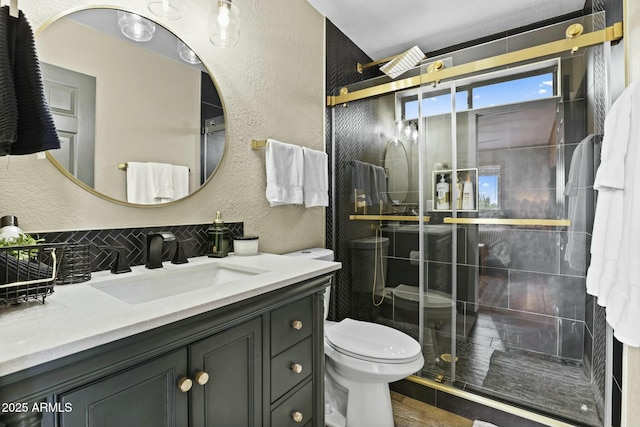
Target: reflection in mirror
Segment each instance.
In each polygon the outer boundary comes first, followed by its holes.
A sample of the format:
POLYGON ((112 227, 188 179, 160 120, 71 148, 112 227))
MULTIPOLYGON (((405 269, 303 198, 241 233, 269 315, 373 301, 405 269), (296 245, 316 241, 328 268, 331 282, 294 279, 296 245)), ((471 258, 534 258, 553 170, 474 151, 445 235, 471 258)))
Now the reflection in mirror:
POLYGON ((388 195, 393 204, 403 203, 406 199, 409 187, 409 168, 407 155, 403 144, 398 138, 393 138, 387 145, 385 152, 384 166, 388 171, 388 195))
MULTIPOLYGON (((69 177, 96 194, 116 202, 152 204, 174 200, 198 190, 216 170, 223 156, 225 145, 225 121, 221 99, 211 77, 194 52, 173 34, 158 24, 150 41, 135 42, 125 37, 118 26, 117 10, 111 9, 89 9, 72 13, 57 20, 37 33, 36 42, 47 97, 64 147, 48 153, 48 158, 69 177), (144 167, 148 162, 164 164, 186 174, 169 182, 182 184, 175 197, 148 198, 128 200, 127 185, 147 186, 138 180, 127 183, 127 176, 132 172, 123 170, 129 164, 144 167)), ((153 175, 149 175, 151 182, 157 182, 153 175)))

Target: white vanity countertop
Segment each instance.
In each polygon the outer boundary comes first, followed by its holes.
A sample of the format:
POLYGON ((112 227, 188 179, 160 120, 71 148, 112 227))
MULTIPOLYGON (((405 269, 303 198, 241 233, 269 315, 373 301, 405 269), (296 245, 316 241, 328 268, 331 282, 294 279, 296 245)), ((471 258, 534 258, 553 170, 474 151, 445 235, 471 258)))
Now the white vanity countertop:
POLYGON ((0 306, 0 377, 28 368, 193 316, 335 271, 341 268, 341 263, 267 254, 259 254, 254 256, 230 256, 221 259, 202 257, 189 259, 189 264, 177 265, 165 261, 163 269, 149 270, 141 266, 133 267, 130 273, 114 275, 108 271, 93 273, 90 281, 82 283, 56 286, 53 294, 47 297, 43 305, 41 301, 32 301, 15 306, 0 306), (137 304, 127 303, 91 286, 115 278, 122 279, 158 273, 162 270, 187 268, 192 265, 221 262, 264 270, 268 272, 226 284, 204 288, 137 304))

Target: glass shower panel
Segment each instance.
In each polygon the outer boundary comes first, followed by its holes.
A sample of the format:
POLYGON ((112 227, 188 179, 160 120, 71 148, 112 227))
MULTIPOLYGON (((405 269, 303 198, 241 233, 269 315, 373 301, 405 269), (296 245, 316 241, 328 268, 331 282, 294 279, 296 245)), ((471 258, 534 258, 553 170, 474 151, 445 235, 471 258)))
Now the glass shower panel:
MULTIPOLYGON (((443 217, 451 214, 451 209, 455 207, 455 183, 452 187, 452 169, 455 159, 452 141, 452 128, 456 122, 456 116, 452 113, 455 104, 454 100, 466 99, 466 93, 456 93, 455 88, 449 83, 443 83, 434 87, 430 85, 421 85, 417 104, 421 129, 420 154, 422 171, 421 178, 421 206, 429 220, 421 225, 421 279, 422 303, 420 308, 422 316, 423 346, 425 361, 423 376, 436 382, 452 383, 455 379, 456 353, 455 340, 458 312, 455 302, 457 293, 454 284, 454 262, 453 255, 456 251, 457 235, 453 225, 443 223, 443 217)), ((423 74, 427 72, 428 64, 423 67, 423 74)))

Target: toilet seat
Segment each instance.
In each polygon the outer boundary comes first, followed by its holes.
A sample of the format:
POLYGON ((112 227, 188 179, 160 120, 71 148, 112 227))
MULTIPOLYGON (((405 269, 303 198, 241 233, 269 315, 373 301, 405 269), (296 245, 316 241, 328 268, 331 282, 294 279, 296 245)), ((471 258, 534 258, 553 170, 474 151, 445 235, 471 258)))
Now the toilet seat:
POLYGON ((335 350, 348 356, 363 360, 380 363, 399 364, 414 361, 422 355, 419 343, 409 336, 395 329, 383 325, 346 318, 333 326, 326 331, 326 341, 335 350))

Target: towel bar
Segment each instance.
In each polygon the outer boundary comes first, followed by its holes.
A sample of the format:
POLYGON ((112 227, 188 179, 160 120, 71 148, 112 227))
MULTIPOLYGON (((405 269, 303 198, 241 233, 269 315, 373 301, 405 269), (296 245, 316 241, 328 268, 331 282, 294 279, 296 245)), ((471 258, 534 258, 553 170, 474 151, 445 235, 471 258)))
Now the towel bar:
POLYGON ((252 140, 251 143, 251 149, 256 150, 263 147, 266 147, 268 144, 267 140, 252 140))
MULTIPOLYGON (((118 169, 121 170, 126 170, 128 166, 128 163, 126 162, 120 162, 122 163, 118 163, 118 169)), ((189 167, 189 172, 191 172, 191 170, 189 167)))

